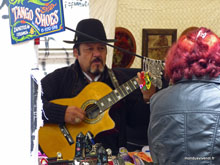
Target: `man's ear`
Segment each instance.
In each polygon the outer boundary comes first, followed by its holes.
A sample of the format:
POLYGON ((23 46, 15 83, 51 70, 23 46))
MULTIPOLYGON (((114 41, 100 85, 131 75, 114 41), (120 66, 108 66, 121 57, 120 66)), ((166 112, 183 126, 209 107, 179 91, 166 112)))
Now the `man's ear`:
POLYGON ((78 49, 74 48, 73 50, 73 54, 76 59, 78 59, 79 54, 78 49))

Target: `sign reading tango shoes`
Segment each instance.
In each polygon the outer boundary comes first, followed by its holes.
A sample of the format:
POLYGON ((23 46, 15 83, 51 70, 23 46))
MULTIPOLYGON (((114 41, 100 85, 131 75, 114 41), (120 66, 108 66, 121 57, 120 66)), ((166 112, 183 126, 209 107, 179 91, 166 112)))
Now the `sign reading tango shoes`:
POLYGON ((14 44, 28 40, 34 39, 40 37, 59 32, 66 30, 65 29, 63 11, 62 4, 62 0, 9 0, 9 10, 10 24, 10 28, 12 44, 14 44))

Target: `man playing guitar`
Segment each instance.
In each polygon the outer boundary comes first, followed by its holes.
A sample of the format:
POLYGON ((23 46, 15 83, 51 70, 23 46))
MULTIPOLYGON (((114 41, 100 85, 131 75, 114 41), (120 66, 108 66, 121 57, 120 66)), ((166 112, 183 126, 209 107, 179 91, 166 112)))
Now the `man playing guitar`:
MULTIPOLYGON (((146 138, 146 143, 143 145, 147 145, 147 130, 149 119, 149 106, 144 102, 150 97, 149 92, 145 92, 146 94, 144 101, 142 92, 138 89, 139 85, 134 77, 141 69, 135 69, 113 68, 112 71, 106 66, 106 62, 107 50, 106 45, 102 43, 82 35, 76 33, 73 41, 65 41, 65 42, 74 44, 73 52, 76 59, 75 63, 70 66, 58 69, 44 77, 41 81, 42 87, 43 115, 44 125, 53 124, 44 128, 48 128, 48 130, 40 131, 39 142, 43 151, 47 150, 48 146, 47 145, 54 140, 57 133, 52 134, 50 131, 51 126, 66 124, 72 137, 78 134, 77 129, 81 132, 94 123, 102 121, 102 123, 98 126, 95 125, 87 129, 90 131, 97 127, 108 127, 106 128, 101 128, 100 133, 96 131, 95 142, 100 143, 106 148, 111 148, 113 154, 117 154, 120 146, 126 147, 127 138, 126 133, 126 129, 128 125, 134 125, 138 128, 143 129, 143 137, 146 138), (100 110, 108 104, 107 108, 111 108, 108 112, 105 111, 106 107, 102 109, 106 112, 110 119, 104 121, 105 115, 95 121, 89 122, 94 119, 89 117, 85 107, 91 102, 98 105, 97 106, 100 110), (107 95, 106 101, 97 101, 93 102, 94 98, 88 99, 90 102, 80 100, 87 98, 87 94, 91 93, 92 97, 96 97, 96 92, 102 94, 101 98, 107 95), (54 99, 75 98, 74 100, 63 101, 53 101, 54 99), (124 83, 125 84, 117 90, 111 91, 111 90, 124 83), (102 84, 106 84, 110 89, 102 87, 102 84), (92 85, 98 82, 104 82, 93 86, 92 85), (72 126, 76 126, 75 127, 71 130, 72 126), (115 78, 117 81, 113 82, 115 78), (84 87, 89 86, 88 89, 84 87), (111 74, 113 74, 113 79, 112 78, 111 74)), ((78 23, 76 30, 82 32, 105 42, 113 42, 116 41, 107 39, 103 25, 98 19, 85 19, 78 23)), ((59 139, 48 147, 55 150, 56 146, 61 143, 59 139)), ((74 155, 70 155, 65 157, 70 160, 74 155)), ((64 142, 60 147, 65 148, 64 146, 66 142, 64 142)), ((149 89, 154 92, 155 88, 149 89)), ((68 149, 72 152, 73 148, 68 149)), ((50 150, 48 154, 50 157, 50 150)), ((67 151, 68 155, 70 151, 67 151)))

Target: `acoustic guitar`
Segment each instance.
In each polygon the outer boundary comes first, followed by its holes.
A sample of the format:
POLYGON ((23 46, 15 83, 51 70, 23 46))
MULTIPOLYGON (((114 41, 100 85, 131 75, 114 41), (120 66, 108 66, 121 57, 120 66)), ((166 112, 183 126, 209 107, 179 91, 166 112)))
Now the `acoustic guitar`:
POLYGON ((109 117, 109 111, 110 107, 129 94, 140 87, 135 79, 136 77, 134 77, 117 88, 113 90, 107 85, 102 82, 95 82, 91 83, 84 88, 76 97, 72 98, 68 98, 52 100, 51 102, 61 105, 74 106, 72 105, 82 108, 86 112, 86 116, 85 120, 80 123, 75 125, 67 124, 63 125, 53 124, 46 124, 39 129, 39 144, 44 153, 49 157, 56 157, 57 152, 61 152, 64 160, 73 160, 75 155, 75 146, 76 136, 81 132, 85 135, 89 130, 95 137, 98 133, 114 128, 115 124, 113 120, 109 117))

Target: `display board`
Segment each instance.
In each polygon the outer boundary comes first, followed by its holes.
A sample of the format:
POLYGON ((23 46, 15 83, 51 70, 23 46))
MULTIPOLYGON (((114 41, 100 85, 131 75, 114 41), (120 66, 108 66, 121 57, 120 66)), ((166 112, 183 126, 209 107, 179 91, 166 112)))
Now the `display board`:
POLYGON ((9 0, 9 14, 10 26, 11 40, 12 44, 14 44, 28 40, 33 39, 51 34, 63 31, 65 30, 64 18, 63 13, 63 9, 62 0, 9 0))

